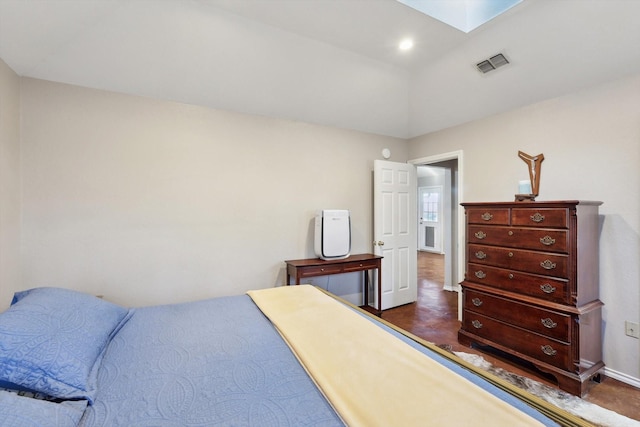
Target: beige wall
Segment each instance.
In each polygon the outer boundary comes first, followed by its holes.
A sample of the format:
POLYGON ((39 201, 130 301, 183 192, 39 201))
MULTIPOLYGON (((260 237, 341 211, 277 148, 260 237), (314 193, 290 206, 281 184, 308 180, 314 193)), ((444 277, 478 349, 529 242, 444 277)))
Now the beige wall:
POLYGON ((0 301, 9 303, 16 287, 19 286, 20 208, 20 78, 0 59, 0 301))
MULTIPOLYGON (((640 376, 639 340, 624 336, 624 320, 639 321, 640 293, 640 176, 637 171, 640 156, 640 75, 418 138, 409 141, 288 121, 232 113, 22 78, 21 99, 8 102, 15 117, 6 121, 5 91, 17 96, 16 76, 6 67, 0 67, 3 98, 2 150, 9 150, 13 159, 0 172, 10 177, 11 191, 0 196, 5 231, 8 223, 12 238, 2 234, 2 279, 17 288, 0 287, 5 302, 15 289, 44 285, 63 286, 106 295, 111 300, 128 305, 144 305, 239 293, 250 288, 270 287, 284 282, 283 260, 312 256, 312 219, 317 208, 346 208, 352 211, 354 253, 371 250, 371 168, 384 146, 392 149, 394 162, 426 157, 463 149, 463 201, 512 200, 519 180, 527 178, 526 165, 516 156, 519 149, 531 154, 544 153, 540 199, 602 199, 601 281, 605 326, 605 362, 612 373, 636 382, 640 376), (23 187, 22 268, 18 271, 17 193, 21 160, 23 187), (17 130, 18 112, 22 112, 22 126, 17 130), (20 139, 22 154, 15 148, 20 139)), ((357 293, 357 278, 341 280, 320 278, 317 283, 345 296, 357 293)))
POLYGON ((551 100, 413 139, 410 143, 409 158, 414 159, 463 149, 463 201, 512 201, 517 190, 518 180, 528 179, 527 166, 517 155, 518 149, 533 155, 544 153, 545 159, 542 164, 539 200, 564 200, 568 199, 599 200, 604 202, 600 209, 602 228, 600 247, 600 269, 601 299, 604 303, 604 360, 610 369, 631 376, 640 381, 640 341, 625 335, 624 320, 640 322, 640 176, 638 169, 640 162, 640 75, 567 96, 551 100))
MULTIPOLYGON (((285 282, 284 260, 314 256, 312 219, 319 208, 351 209, 354 253, 371 251, 372 229, 371 173, 374 159, 381 158, 381 149, 388 146, 394 154, 392 160, 407 161, 407 144, 404 140, 289 121, 219 111, 177 103, 159 101, 25 78, 22 82, 23 218, 23 288, 52 284, 106 295, 108 299, 127 305, 149 305, 240 293, 248 289, 271 287, 285 282)), ((357 277, 346 279, 348 289, 339 288, 343 279, 323 278, 317 283, 343 295, 360 293, 357 277)))

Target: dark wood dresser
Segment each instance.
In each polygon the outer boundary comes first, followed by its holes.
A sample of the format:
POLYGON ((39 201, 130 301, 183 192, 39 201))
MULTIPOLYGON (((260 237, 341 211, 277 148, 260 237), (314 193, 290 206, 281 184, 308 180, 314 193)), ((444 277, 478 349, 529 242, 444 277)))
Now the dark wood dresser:
POLYGON ((459 343, 488 345, 532 363, 541 370, 555 376, 561 389, 579 396, 586 394, 589 381, 594 378, 599 380, 604 364, 602 360, 601 311, 602 303, 599 299, 599 225, 598 208, 601 202, 583 201, 463 203, 466 217, 466 267, 465 280, 461 283, 463 295, 463 320, 458 336, 459 343))

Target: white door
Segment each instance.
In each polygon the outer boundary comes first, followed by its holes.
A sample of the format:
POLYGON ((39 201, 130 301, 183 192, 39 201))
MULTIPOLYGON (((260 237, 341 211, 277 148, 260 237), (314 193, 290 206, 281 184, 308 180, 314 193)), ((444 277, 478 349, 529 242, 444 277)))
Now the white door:
POLYGON ((442 253, 442 232, 443 216, 442 212, 443 202, 442 186, 431 186, 429 187, 419 187, 418 192, 418 249, 431 252, 442 253))
POLYGON ((417 232, 417 203, 417 182, 415 166, 411 164, 374 160, 374 254, 383 256, 382 263, 382 297, 381 306, 383 310, 416 301, 417 297, 417 250, 416 246, 417 232))

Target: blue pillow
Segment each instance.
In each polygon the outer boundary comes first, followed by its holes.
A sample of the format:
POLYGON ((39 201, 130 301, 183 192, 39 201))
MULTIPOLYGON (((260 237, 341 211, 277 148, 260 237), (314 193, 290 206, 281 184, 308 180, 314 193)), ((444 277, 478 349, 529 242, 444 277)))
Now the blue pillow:
POLYGON ((63 399, 86 399, 92 402, 96 391, 97 373, 102 354, 111 337, 128 318, 129 310, 87 294, 60 288, 36 288, 15 294, 12 304, 7 311, 0 314, 0 381, 6 381, 36 392, 63 399))
POLYGON ((67 401, 60 403, 55 403, 43 400, 38 400, 9 392, 0 390, 0 427, 40 427, 44 426, 61 427, 76 427, 80 420, 87 405, 87 401, 67 401))

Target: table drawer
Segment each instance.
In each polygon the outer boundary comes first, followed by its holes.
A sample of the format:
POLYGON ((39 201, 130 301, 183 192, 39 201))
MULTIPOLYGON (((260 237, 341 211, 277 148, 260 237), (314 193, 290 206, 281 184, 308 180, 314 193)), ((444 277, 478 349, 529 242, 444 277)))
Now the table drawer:
POLYGON ((509 208, 474 208, 465 210, 467 217, 467 222, 471 224, 482 224, 505 225, 509 224, 509 208))
POLYGON ((568 232, 565 230, 542 229, 515 227, 490 227, 478 225, 469 225, 468 230, 468 239, 469 243, 477 243, 489 245, 504 246, 515 248, 539 250, 545 251, 566 253, 568 246, 568 232))
POLYGON ((299 274, 300 277, 311 277, 325 275, 338 274, 343 272, 344 270, 342 265, 327 265, 325 266, 319 266, 305 267, 304 269, 300 269, 299 274))
POLYGON ((567 208, 513 208, 511 214, 511 224, 518 226, 545 227, 550 227, 567 228, 569 211, 567 208))
POLYGON ((533 332, 503 323, 495 319, 464 309, 463 316, 463 329, 470 333, 490 340, 512 350, 565 370, 575 371, 570 359, 570 345, 539 335, 533 332))
POLYGON ((369 261, 365 261, 349 263, 343 265, 343 272, 361 271, 364 269, 376 269, 378 265, 378 262, 374 260, 369 261))
POLYGON ((568 278, 568 257, 564 255, 542 252, 534 252, 525 250, 469 244, 468 247, 467 260, 474 263, 506 268, 532 273, 564 278, 568 278))
POLYGON ((571 315, 560 313, 555 311, 544 309, 496 296, 468 289, 464 289, 464 308, 468 310, 501 320, 506 323, 526 329, 559 340, 566 342, 570 342, 570 331, 571 315))
POLYGON ((568 280, 537 275, 484 265, 469 263, 467 269, 465 280, 483 285, 531 296, 553 302, 569 304, 575 304, 570 299, 568 288, 568 280))

